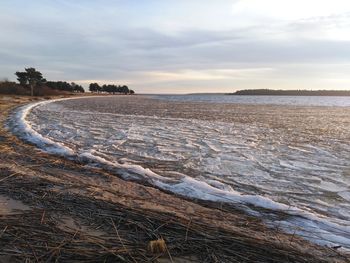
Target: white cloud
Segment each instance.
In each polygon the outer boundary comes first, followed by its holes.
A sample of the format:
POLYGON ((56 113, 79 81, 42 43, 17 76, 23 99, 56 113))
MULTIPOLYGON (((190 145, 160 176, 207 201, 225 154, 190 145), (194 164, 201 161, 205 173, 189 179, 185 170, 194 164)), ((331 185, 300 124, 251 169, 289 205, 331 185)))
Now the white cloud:
POLYGON ((242 0, 232 5, 232 13, 235 15, 248 15, 248 17, 254 17, 256 18, 263 17, 271 19, 288 20, 293 20, 321 16, 327 16, 340 13, 349 12, 350 10, 350 1, 346 0, 262 0, 242 0))

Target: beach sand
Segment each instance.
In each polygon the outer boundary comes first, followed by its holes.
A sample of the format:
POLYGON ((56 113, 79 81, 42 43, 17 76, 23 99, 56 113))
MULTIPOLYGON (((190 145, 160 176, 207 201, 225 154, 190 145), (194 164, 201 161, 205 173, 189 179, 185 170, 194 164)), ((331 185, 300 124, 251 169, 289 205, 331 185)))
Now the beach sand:
POLYGON ((30 97, 8 97, 0 97, 0 248, 0 262, 31 261, 56 261, 160 262, 350 262, 335 249, 318 246, 293 235, 285 234, 276 229, 268 229, 262 222, 226 205, 196 200, 187 200, 145 185, 123 180, 101 169, 89 167, 60 157, 49 155, 11 135, 3 126, 10 111, 15 107, 31 101, 30 97), (151 241, 159 242, 159 247, 151 248, 151 241))

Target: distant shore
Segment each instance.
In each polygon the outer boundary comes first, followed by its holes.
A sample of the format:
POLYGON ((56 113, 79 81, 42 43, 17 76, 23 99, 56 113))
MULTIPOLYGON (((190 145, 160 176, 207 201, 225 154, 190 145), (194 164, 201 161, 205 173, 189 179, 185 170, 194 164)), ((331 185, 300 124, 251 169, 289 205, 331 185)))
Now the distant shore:
POLYGON ((261 96, 350 96, 350 90, 283 90, 261 89, 248 89, 246 90, 240 90, 233 93, 229 93, 226 95, 242 95, 261 96))
POLYGON ((232 207, 216 203, 184 199, 149 186, 122 180, 116 175, 100 169, 95 169, 80 163, 44 153, 32 145, 26 144, 3 128, 7 118, 14 108, 32 101, 50 99, 41 97, 0 96, 0 183, 0 247, 0 260, 15 261, 65 261, 78 260, 82 261, 135 262, 296 262, 346 262, 343 256, 333 249, 312 244, 295 235, 286 234, 276 229, 269 229, 258 219, 248 216, 232 207))

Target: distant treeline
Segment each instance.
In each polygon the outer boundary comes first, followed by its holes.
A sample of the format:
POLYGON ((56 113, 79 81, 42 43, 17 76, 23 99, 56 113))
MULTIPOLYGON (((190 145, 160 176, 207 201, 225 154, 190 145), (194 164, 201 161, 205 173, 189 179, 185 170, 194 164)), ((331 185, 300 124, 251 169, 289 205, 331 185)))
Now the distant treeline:
MULTIPOLYGON (((85 91, 81 86, 74 83, 60 82, 62 81, 55 82, 51 82, 40 85, 36 85, 33 89, 33 96, 57 95, 63 94, 74 93, 84 93, 85 91)), ((31 95, 31 87, 28 85, 23 85, 13 82, 6 80, 2 80, 0 83, 0 94, 17 95, 31 95)))
POLYGON ((44 84, 48 87, 55 90, 65 91, 72 92, 84 93, 85 91, 83 87, 73 82, 69 83, 64 81, 48 81, 44 84))
POLYGON ((282 90, 260 89, 252 89, 250 90, 240 90, 233 93, 227 94, 230 95, 261 95, 280 96, 350 96, 350 90, 282 90))
POLYGON ((26 95, 36 96, 55 95, 71 93, 84 93, 85 91, 83 87, 73 82, 69 83, 65 81, 47 81, 44 77, 43 79, 42 73, 38 71, 34 68, 25 68, 25 71, 21 72, 16 72, 15 74, 19 83, 13 82, 6 80, 0 81, 0 93, 3 94, 26 95))
MULTIPOLYGON (((65 81, 47 81, 44 77, 43 79, 42 73, 38 71, 34 68, 25 68, 25 71, 15 73, 18 83, 5 80, 0 81, 0 94, 26 95, 37 96, 54 95, 74 93, 84 93, 85 91, 83 87, 73 82, 69 83, 65 81)), ((96 83, 91 83, 89 86, 89 90, 94 93, 122 94, 134 94, 135 92, 131 90, 125 85, 100 85, 96 83)))
POLYGON ((124 85, 123 86, 119 85, 109 84, 107 85, 105 84, 101 86, 97 83, 90 83, 89 87, 89 91, 95 93, 99 93, 120 94, 132 94, 136 93, 134 91, 129 89, 128 86, 124 85))

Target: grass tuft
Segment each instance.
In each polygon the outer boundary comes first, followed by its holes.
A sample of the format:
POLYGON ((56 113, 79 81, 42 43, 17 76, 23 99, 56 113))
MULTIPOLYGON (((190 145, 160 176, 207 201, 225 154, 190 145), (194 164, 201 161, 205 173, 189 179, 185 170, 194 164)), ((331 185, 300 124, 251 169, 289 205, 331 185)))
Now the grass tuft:
POLYGON ((148 250, 153 254, 162 254, 166 252, 167 250, 166 244, 164 239, 162 238, 159 239, 150 241, 148 245, 148 250))

